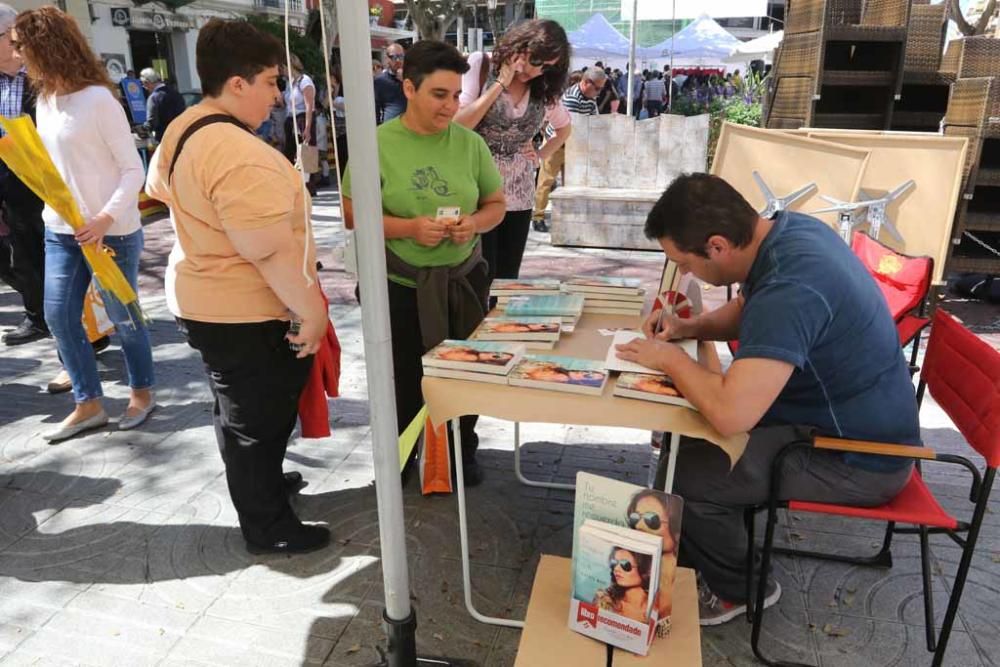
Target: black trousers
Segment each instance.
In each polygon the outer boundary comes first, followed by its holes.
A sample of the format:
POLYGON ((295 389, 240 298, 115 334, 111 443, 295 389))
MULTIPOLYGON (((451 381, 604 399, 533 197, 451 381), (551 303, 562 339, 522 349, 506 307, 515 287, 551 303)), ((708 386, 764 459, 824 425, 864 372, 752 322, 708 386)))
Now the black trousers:
POLYGON ((289 438, 296 423, 299 398, 307 380, 313 357, 297 359, 285 339, 290 324, 275 320, 257 323, 221 324, 178 319, 179 327, 191 346, 201 354, 215 399, 213 417, 217 441, 225 465, 228 487, 245 540, 265 545, 283 537, 299 525, 284 488, 282 466, 289 438))
MULTIPOLYGON (((423 374, 421 357, 426 351, 422 342, 415 289, 388 281, 388 291, 390 312, 396 410, 399 433, 403 431, 416 415, 424 404, 421 388, 423 374)), ((460 418, 463 461, 467 464, 475 460, 479 437, 474 430, 479 416, 465 416, 460 418)), ((484 275, 470 276, 470 281, 475 281, 474 288, 484 296, 488 289, 484 275)), ((466 332, 455 332, 455 337, 466 338, 475 327, 466 332)), ((450 442, 452 433, 449 428, 448 435, 450 442)))
POLYGON ((46 328, 43 303, 44 285, 44 224, 41 216, 44 205, 38 199, 23 201, 10 199, 3 203, 3 215, 10 232, 9 238, 12 249, 12 259, 11 266, 13 281, 12 287, 19 292, 22 298, 26 315, 37 327, 46 328))
POLYGON ((482 236, 482 252, 489 266, 489 277, 491 283, 494 278, 509 279, 518 279, 530 226, 532 209, 518 211, 508 211, 499 225, 482 236))

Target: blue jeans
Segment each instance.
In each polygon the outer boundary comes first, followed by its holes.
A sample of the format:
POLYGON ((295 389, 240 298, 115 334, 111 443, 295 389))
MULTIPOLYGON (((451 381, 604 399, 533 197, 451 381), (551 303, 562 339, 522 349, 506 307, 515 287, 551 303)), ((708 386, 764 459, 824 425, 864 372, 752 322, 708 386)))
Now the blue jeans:
MULTIPOLYGON (((94 352, 88 340, 81 320, 85 295, 92 278, 90 268, 74 235, 58 234, 46 228, 45 237, 45 274, 44 303, 45 319, 55 339, 62 362, 72 381, 74 397, 77 403, 99 398, 103 395, 94 352)), ((105 304, 109 319, 113 322, 125 356, 129 385, 133 389, 149 389, 155 382, 150 342, 147 328, 141 323, 132 324, 126 309, 110 297, 105 304)), ((136 290, 140 257, 143 247, 143 233, 141 229, 131 234, 120 236, 105 236, 103 242, 115 252, 114 260, 131 286, 136 290)))

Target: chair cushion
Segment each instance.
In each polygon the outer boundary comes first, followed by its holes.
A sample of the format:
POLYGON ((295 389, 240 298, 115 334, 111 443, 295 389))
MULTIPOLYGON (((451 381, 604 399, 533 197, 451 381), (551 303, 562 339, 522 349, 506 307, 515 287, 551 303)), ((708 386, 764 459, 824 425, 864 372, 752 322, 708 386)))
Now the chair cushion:
POLYGON ((822 503, 798 501, 789 501, 789 510, 844 516, 881 521, 889 521, 950 529, 957 529, 958 522, 940 506, 918 472, 915 468, 908 482, 894 499, 883 505, 875 507, 859 507, 822 503))

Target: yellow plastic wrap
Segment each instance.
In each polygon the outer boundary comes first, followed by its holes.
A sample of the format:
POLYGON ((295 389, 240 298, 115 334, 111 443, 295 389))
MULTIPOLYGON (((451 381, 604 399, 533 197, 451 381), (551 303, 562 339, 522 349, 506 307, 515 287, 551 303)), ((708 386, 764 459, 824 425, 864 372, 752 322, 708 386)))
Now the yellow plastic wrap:
MULTIPOLYGON (((25 115, 12 119, 0 118, 0 123, 6 134, 0 141, 0 158, 18 178, 75 230, 82 228, 86 223, 72 194, 53 163, 30 117, 25 115)), ((135 322, 145 322, 136 293, 106 250, 94 243, 81 246, 85 258, 100 289, 120 301, 135 322)))

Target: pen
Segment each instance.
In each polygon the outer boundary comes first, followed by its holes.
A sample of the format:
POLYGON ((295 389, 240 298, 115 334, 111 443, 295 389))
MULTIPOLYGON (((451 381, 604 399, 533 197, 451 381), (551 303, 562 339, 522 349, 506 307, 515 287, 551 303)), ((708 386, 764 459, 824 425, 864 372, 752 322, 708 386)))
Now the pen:
POLYGON ((656 330, 654 332, 654 336, 662 331, 664 313, 667 307, 670 306, 670 315, 674 314, 676 298, 671 299, 671 292, 668 291, 665 295, 665 303, 659 314, 656 330))

